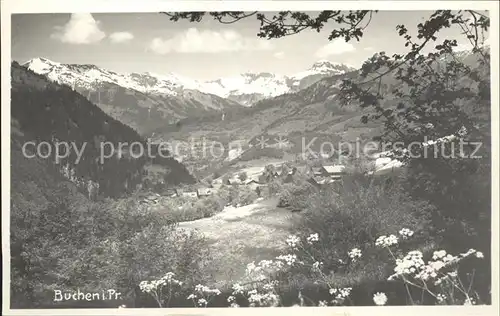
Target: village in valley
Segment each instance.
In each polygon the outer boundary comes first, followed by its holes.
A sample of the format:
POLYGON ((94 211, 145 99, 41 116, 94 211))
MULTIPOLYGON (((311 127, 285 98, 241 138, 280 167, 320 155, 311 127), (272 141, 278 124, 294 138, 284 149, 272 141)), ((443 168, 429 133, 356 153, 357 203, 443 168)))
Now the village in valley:
MULTIPOLYGON (((233 172, 229 172, 222 176, 215 178, 208 177, 195 184, 172 188, 161 189, 153 193, 142 192, 140 204, 146 207, 161 207, 162 201, 183 200, 195 201, 204 199, 217 194, 221 189, 230 187, 236 190, 242 190, 255 193, 255 200, 246 203, 260 201, 273 195, 269 187, 271 183, 278 182, 282 184, 290 184, 296 182, 304 181, 318 190, 325 187, 341 183, 343 176, 353 171, 353 167, 345 164, 332 163, 327 161, 313 164, 299 164, 290 161, 270 163, 262 167, 262 161, 250 161, 258 166, 245 167, 233 172)), ((371 160, 365 168, 363 175, 379 177, 390 175, 401 168, 402 164, 399 160, 387 157, 387 152, 374 154, 371 160)), ((288 207, 286 202, 278 200, 277 207, 288 207)), ((240 207, 245 205, 237 203, 233 206, 240 207)), ((223 206, 231 206, 230 202, 223 206)), ((163 183, 160 179, 160 188, 163 183)))

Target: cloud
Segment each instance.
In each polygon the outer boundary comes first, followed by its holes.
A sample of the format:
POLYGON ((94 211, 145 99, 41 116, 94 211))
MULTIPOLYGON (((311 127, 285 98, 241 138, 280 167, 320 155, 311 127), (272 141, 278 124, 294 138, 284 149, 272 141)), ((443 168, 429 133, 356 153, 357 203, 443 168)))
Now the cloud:
POLYGON ((50 35, 51 37, 59 40, 65 43, 76 44, 89 44, 101 41, 106 35, 99 27, 100 22, 95 20, 90 13, 76 13, 71 15, 70 20, 63 26, 56 26, 56 32, 50 35))
POLYGON ((372 51, 376 50, 372 47, 371 46, 363 48, 363 50, 368 51, 372 51))
POLYGON ((116 43, 123 43, 128 42, 134 38, 134 36, 132 33, 128 32, 116 32, 109 35, 111 42, 116 43))
POLYGON ((355 49, 353 45, 344 41, 344 40, 339 38, 334 40, 322 47, 316 52, 315 56, 322 59, 332 55, 336 55, 345 54, 343 53, 354 51, 355 49))
POLYGON ((273 54, 274 57, 278 59, 283 59, 285 55, 286 54, 282 51, 278 52, 277 52, 273 54))
POLYGON ((148 48, 155 53, 163 55, 173 52, 186 53, 217 53, 224 52, 247 51, 271 50, 272 46, 270 42, 262 39, 251 37, 245 37, 233 30, 228 30, 219 32, 210 30, 199 30, 196 28, 191 28, 170 38, 164 39, 159 37, 152 40, 148 48))

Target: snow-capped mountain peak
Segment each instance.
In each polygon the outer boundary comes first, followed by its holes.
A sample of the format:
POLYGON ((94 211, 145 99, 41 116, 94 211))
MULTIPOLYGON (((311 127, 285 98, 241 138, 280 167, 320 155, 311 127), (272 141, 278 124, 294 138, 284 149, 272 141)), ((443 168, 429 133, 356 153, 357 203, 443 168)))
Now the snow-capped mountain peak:
POLYGON ((54 66, 59 65, 59 63, 55 62, 43 57, 40 57, 32 59, 31 60, 25 63, 25 65, 28 65, 28 68, 36 73, 43 74, 44 74, 50 71, 54 66))
POLYGON ((328 75, 330 76, 342 74, 355 70, 355 68, 351 66, 345 64, 337 63, 326 60, 319 60, 313 64, 310 68, 304 71, 295 74, 290 77, 296 80, 301 80, 309 76, 317 75, 321 74, 322 75, 328 75))

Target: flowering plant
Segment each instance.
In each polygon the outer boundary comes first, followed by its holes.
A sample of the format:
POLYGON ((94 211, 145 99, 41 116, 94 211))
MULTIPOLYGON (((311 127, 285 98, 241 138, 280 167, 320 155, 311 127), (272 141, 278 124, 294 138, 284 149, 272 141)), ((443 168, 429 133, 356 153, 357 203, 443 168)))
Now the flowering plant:
MULTIPOLYGON (((458 255, 453 255, 444 250, 435 250, 430 258, 426 262, 423 251, 417 250, 412 250, 402 255, 395 249, 401 242, 409 239, 414 235, 413 231, 407 228, 399 230, 399 236, 393 234, 379 236, 375 242, 375 246, 386 250, 395 261, 395 266, 392 274, 388 277, 388 281, 402 281, 407 291, 408 297, 413 304, 419 303, 413 297, 410 288, 418 289, 434 298, 437 304, 457 304, 472 305, 480 302, 479 295, 472 290, 473 272, 469 284, 464 284, 463 279, 459 277, 459 264, 467 258, 484 258, 483 254, 476 250, 472 249, 458 255)), ((277 278, 278 274, 289 273, 299 267, 309 269, 314 279, 314 284, 321 284, 327 287, 330 298, 326 300, 320 300, 314 303, 319 306, 325 306, 346 305, 350 299, 352 287, 337 287, 331 282, 330 272, 324 270, 324 264, 316 258, 308 249, 319 241, 319 236, 316 232, 305 238, 290 235, 285 241, 289 248, 289 252, 278 256, 271 260, 262 260, 258 263, 252 262, 247 265, 245 272, 244 283, 233 283, 231 293, 227 298, 227 302, 230 307, 239 307, 238 302, 246 301, 250 307, 269 307, 282 306, 282 299, 277 287, 280 283, 277 278)), ((182 288, 183 283, 175 279, 171 271, 158 280, 140 282, 140 290, 154 297, 160 307, 164 305, 168 306, 173 290, 182 288)), ((207 307, 213 298, 222 294, 219 289, 197 284, 187 299, 192 300, 194 307, 207 307)), ((380 306, 386 305, 389 299, 384 292, 375 292, 372 299, 375 305, 380 306)), ((361 249, 354 248, 347 252, 347 256, 351 262, 357 262, 363 255, 361 249)), ((299 289, 298 296, 301 306, 305 306, 303 293, 299 289)))

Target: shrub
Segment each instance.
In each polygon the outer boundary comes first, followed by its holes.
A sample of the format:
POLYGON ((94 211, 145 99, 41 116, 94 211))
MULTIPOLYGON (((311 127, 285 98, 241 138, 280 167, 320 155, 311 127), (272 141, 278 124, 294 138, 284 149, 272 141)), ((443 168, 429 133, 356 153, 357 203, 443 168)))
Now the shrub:
POLYGON ((256 191, 250 188, 245 187, 241 187, 243 188, 240 188, 238 197, 236 201, 237 203, 235 204, 239 204, 242 206, 250 204, 254 202, 258 197, 258 195, 256 191))
POLYGON ((247 181, 248 176, 247 176, 246 172, 241 172, 238 176, 239 180, 241 180, 243 183, 246 179, 247 181))
POLYGON ((222 186, 219 190, 217 194, 224 205, 230 204, 234 206, 238 205, 247 205, 252 203, 258 198, 258 194, 254 190, 249 187, 242 185, 238 186, 234 185, 235 186, 222 186))
POLYGON ((203 219, 205 217, 210 217, 222 211, 225 205, 224 204, 223 200, 217 196, 210 196, 199 200, 195 203, 194 207, 197 211, 197 213, 202 215, 203 219))
MULTIPOLYGON (((172 223, 172 218, 169 213, 158 209, 141 207, 132 199, 116 201, 108 199, 98 203, 89 202, 71 191, 53 197, 61 200, 38 214, 33 213, 36 226, 19 226, 18 218, 22 215, 21 209, 14 209, 12 230, 14 234, 12 258, 12 308, 43 307, 54 307, 54 290, 59 289, 65 292, 80 291, 97 292, 113 289, 122 293, 123 300, 131 300, 138 281, 165 270, 174 271, 188 283, 206 281, 204 269, 209 256, 204 239, 195 233, 185 234, 179 231, 172 223), (21 246, 19 255, 17 254, 18 242, 21 246), (27 296, 29 300, 23 300, 21 296, 27 296), (28 232, 21 227, 28 227, 28 232)), ((105 301, 101 302, 71 301, 64 307, 108 307, 121 305, 124 301, 105 301)))
POLYGON ((224 186, 221 186, 217 193, 223 202, 224 200, 225 205, 229 204, 233 204, 233 202, 237 200, 239 193, 239 189, 235 186, 228 186, 222 185, 224 186))
MULTIPOLYGON (((419 233, 419 240, 429 238, 429 212, 433 210, 430 205, 423 201, 414 200, 403 191, 399 185, 387 186, 382 183, 376 183, 365 178, 359 179, 351 179, 346 176, 343 181, 343 185, 332 188, 325 188, 318 193, 310 196, 306 203, 306 211, 303 218, 297 226, 301 236, 307 236, 313 233, 318 233, 321 237, 321 247, 317 248, 314 255, 325 264, 325 268, 331 270, 346 268, 338 259, 345 253, 354 248, 359 248, 363 251, 365 246, 374 242, 376 236, 383 232, 397 232, 400 227, 414 227, 419 233)), ((367 254, 362 260, 375 260, 379 262, 388 261, 376 255, 371 259, 367 254)))
POLYGON ((307 202, 310 197, 316 192, 315 188, 309 183, 305 181, 295 181, 297 182, 283 184, 278 195, 279 199, 279 206, 284 207, 288 207, 294 210, 302 210, 307 208, 307 202))
POLYGON ((436 206, 436 211, 433 215, 433 223, 442 230, 448 247, 456 247, 460 250, 463 245, 473 248, 490 244, 491 234, 491 167, 488 159, 455 159, 424 159, 412 162, 404 175, 404 183, 409 193, 418 198, 423 199, 436 206))

